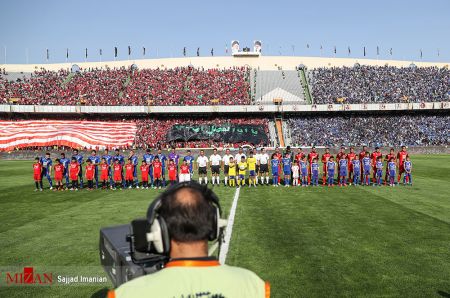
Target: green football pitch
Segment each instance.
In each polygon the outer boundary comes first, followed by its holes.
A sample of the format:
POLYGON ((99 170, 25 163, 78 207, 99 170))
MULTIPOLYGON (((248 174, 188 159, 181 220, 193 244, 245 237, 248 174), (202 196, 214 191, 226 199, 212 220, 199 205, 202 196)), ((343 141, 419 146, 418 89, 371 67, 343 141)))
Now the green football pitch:
MULTIPOLYGON (((250 269, 272 284, 272 297, 327 297, 340 296, 361 297, 450 297, 450 155, 414 156, 413 187, 393 187, 275 188, 268 186, 241 188, 230 246, 226 263, 250 269)), ((100 227, 129 223, 133 218, 144 217, 148 205, 160 190, 146 190, 55 192, 50 191, 34 192, 31 161, 0 161, 0 267, 22 268, 30 265, 42 271, 55 267, 89 267, 92 274, 105 275, 99 263, 98 243, 100 227)), ((3 273, 1 277, 0 297, 104 297, 107 288, 113 286, 107 283, 99 285, 5 286, 3 273)), ((226 216, 229 212, 236 189, 221 186, 214 189, 221 199, 226 216)))

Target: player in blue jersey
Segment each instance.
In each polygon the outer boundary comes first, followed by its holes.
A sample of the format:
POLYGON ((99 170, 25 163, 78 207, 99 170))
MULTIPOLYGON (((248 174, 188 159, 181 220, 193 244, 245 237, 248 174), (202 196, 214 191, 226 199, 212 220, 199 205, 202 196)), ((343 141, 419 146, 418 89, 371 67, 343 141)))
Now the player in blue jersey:
POLYGON ((353 176, 353 183, 355 186, 359 185, 360 181, 361 169, 361 163, 359 159, 359 155, 357 153, 352 161, 353 168, 352 166, 353 176))
POLYGON ((289 152, 286 152, 284 158, 282 158, 281 163, 282 163, 284 178, 284 183, 285 187, 289 187, 290 186, 291 168, 292 164, 292 160, 289 152))
POLYGON ((316 157, 312 160, 311 167, 311 185, 316 186, 318 186, 319 176, 319 169, 318 158, 316 157))
POLYGON ((189 166, 191 178, 192 180, 193 172, 193 166, 195 159, 192 155, 191 152, 191 150, 187 150, 187 154, 188 155, 184 156, 183 161, 186 161, 189 166))
POLYGON ((389 183, 391 187, 395 186, 396 168, 396 163, 394 159, 395 158, 391 158, 388 163, 389 179, 389 183))
POLYGON ((96 150, 92 150, 91 152, 91 156, 88 157, 87 160, 90 160, 92 165, 94 165, 94 178, 96 183, 96 187, 98 190, 98 165, 99 165, 101 160, 99 156, 97 156, 97 154, 96 150))
POLYGON ((279 171, 280 161, 277 157, 275 152, 273 155, 272 153, 271 160, 272 173, 273 185, 274 187, 278 187, 279 184, 278 183, 279 171))
POLYGON ((412 163, 410 159, 409 155, 407 155, 406 160, 404 163, 405 174, 404 177, 404 185, 409 184, 411 187, 412 185, 412 173, 411 175, 412 169, 412 163))
POLYGON ((339 160, 339 186, 347 186, 348 167, 348 159, 346 158, 342 158, 340 159, 339 160))
POLYGON ((151 153, 151 149, 146 149, 146 153, 143 156, 143 161, 145 161, 148 166, 149 164, 149 174, 151 187, 155 186, 154 185, 153 168, 153 161, 155 156, 151 153))
POLYGON ((69 159, 65 157, 65 153, 61 153, 60 163, 62 164, 64 168, 63 177, 65 177, 66 183, 66 190, 70 189, 69 188, 69 167, 70 159, 69 159))
POLYGON ((110 186, 111 190, 113 187, 114 183, 112 175, 112 170, 113 156, 109 154, 109 150, 106 148, 102 157, 100 158, 105 159, 106 164, 109 166, 108 174, 110 186))
POLYGON ((362 162, 363 170, 363 184, 368 185, 366 186, 370 185, 370 173, 372 165, 372 163, 369 152, 366 152, 366 154, 363 158, 361 162, 362 162))
POLYGON ((122 166, 121 179, 122 187, 124 188, 126 187, 126 183, 123 171, 124 171, 125 161, 125 159, 123 155, 121 154, 119 149, 115 149, 115 154, 113 157, 113 159, 117 159, 119 164, 122 166))
POLYGON ((139 182, 137 172, 139 160, 137 154, 136 156, 133 150, 130 151, 129 159, 131 160, 131 164, 133 165, 133 182, 135 186, 135 188, 139 189, 139 182))
POLYGON ((335 161, 333 156, 330 156, 328 161, 326 165, 327 173, 327 185, 330 187, 334 186, 334 180, 336 165, 335 161))
POLYGON ((382 184, 382 175, 383 167, 382 156, 378 156, 375 163, 376 175, 375 173, 376 183, 379 186, 383 185, 382 184))
POLYGON ((48 151, 45 155, 45 157, 41 157, 40 162, 42 165, 42 170, 41 174, 43 178, 45 176, 49 182, 50 188, 51 191, 53 189, 52 184, 51 172, 52 170, 52 161, 50 157, 50 153, 48 151))
POLYGON ((171 151, 168 156, 168 161, 173 160, 176 167, 177 173, 177 181, 178 179, 178 171, 180 155, 176 153, 176 150, 174 146, 173 148, 172 146, 171 151))
POLYGON ((80 189, 84 188, 83 187, 83 175, 82 171, 83 167, 82 168, 83 160, 83 155, 79 154, 79 153, 78 149, 74 149, 72 158, 76 158, 75 159, 79 165, 79 172, 78 176, 80 181, 80 189))
POLYGON ((306 155, 301 156, 299 167, 300 165, 300 170, 302 185, 302 187, 304 187, 308 186, 308 164, 306 155))
POLYGON ((164 188, 166 185, 165 173, 167 158, 162 152, 162 151, 159 147, 157 156, 159 157, 159 161, 161 162, 162 166, 162 182, 164 188))

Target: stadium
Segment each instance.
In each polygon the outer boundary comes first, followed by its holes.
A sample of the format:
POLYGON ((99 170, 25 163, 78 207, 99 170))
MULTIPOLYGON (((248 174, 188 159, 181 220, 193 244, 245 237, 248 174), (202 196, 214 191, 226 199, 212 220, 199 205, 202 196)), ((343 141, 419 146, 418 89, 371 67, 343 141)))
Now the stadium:
POLYGON ((206 56, 134 59, 130 57, 132 49, 128 46, 128 59, 117 59, 117 46, 112 61, 0 64, 0 199, 1 297, 107 297, 109 291, 119 286, 122 268, 117 263, 105 265, 105 254, 115 255, 106 244, 110 239, 104 228, 128 224, 134 219, 144 217, 149 204, 170 185, 180 182, 181 176, 205 185, 218 195, 226 225, 223 236, 209 246, 209 252, 223 264, 248 268, 270 284, 270 297, 450 297, 450 205, 448 197, 450 126, 450 63, 367 58, 365 46, 363 57, 325 57, 290 55, 266 55, 264 41, 242 42, 231 40, 224 56, 206 56))

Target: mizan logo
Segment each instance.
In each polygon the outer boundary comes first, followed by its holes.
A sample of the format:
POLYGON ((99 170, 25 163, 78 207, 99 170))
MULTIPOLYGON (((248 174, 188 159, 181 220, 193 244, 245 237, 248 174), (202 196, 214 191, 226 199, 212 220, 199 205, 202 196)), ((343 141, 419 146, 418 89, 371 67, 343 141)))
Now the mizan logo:
POLYGON ((34 284, 49 285, 53 283, 53 273, 37 273, 34 271, 34 267, 24 267, 23 272, 16 273, 10 272, 6 272, 6 281, 7 285, 18 284, 34 284))

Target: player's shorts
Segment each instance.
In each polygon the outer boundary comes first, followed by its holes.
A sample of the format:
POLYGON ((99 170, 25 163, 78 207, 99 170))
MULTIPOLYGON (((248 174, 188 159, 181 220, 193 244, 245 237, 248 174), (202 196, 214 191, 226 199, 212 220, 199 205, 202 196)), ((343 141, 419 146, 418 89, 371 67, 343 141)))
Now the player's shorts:
POLYGON ((276 177, 280 174, 276 171, 274 172, 273 170, 272 172, 272 176, 276 176, 276 177))
POLYGON ((382 170, 377 170, 376 173, 377 178, 378 177, 382 177, 382 170))
POLYGON ((327 172, 327 168, 325 164, 323 166, 323 173, 326 173, 327 172))
POLYGON ((213 165, 212 167, 211 165, 211 170, 212 174, 220 174, 220 165, 213 165))
POLYGON ((133 180, 134 178, 133 173, 126 173, 126 175, 125 179, 128 180, 133 180))
POLYGON ((89 180, 93 180, 94 178, 93 174, 92 176, 87 176, 86 179, 89 180))
POLYGON ((349 164, 348 169, 349 169, 349 173, 352 173, 353 171, 353 165, 351 164, 349 164))
POLYGON ((70 180, 75 181, 79 180, 78 179, 78 175, 70 175, 70 180))
POLYGON ((160 179, 162 175, 162 173, 160 172, 154 172, 153 177, 154 175, 154 179, 160 179))
POLYGON ((227 175, 228 175, 229 171, 229 165, 224 165, 224 174, 227 175))
POLYGON ((169 181, 176 181, 177 180, 176 177, 176 173, 169 173, 169 181))
POLYGON ((249 170, 249 176, 254 177, 256 176, 256 171, 254 170, 249 170))
POLYGON ((292 175, 293 179, 299 179, 299 174, 295 173, 297 174, 294 174, 292 175))
POLYGON ((340 176, 347 176, 348 174, 347 170, 341 170, 339 173, 340 176))
POLYGON ((259 165, 255 165, 255 172, 258 173, 260 172, 260 166, 259 165))
POLYGON ((35 172, 34 177, 34 181, 40 181, 41 179, 41 174, 36 174, 35 172))
POLYGON ((308 176, 308 172, 306 171, 302 171, 301 174, 301 176, 305 177, 308 176))
POLYGON ((239 176, 239 179, 243 180, 241 179, 245 179, 245 175, 243 174, 239 174, 238 178, 239 176))
POLYGON ((389 176, 391 177, 395 177, 396 173, 395 171, 389 171, 389 176))
POLYGON ((360 177, 360 171, 359 170, 357 171, 353 171, 354 178, 355 177, 360 177))
POLYGON ((235 179, 235 176, 229 176, 230 181, 231 180, 235 179))
POLYGON ((335 173, 334 171, 330 171, 332 172, 328 171, 327 173, 327 177, 334 177, 335 173))
POLYGON ((201 174, 206 175, 207 173, 207 168, 205 167, 199 167, 198 172, 199 175, 203 175, 201 174))
POLYGON ((55 177, 53 178, 57 181, 61 181, 63 177, 62 174, 62 173, 58 175, 53 176, 55 177))
POLYGON ((399 173, 401 174, 405 172, 404 164, 400 164, 399 167, 399 173))
POLYGON ((145 174, 141 176, 141 181, 144 182, 148 182, 148 174, 145 174))
POLYGON ((117 182, 122 181, 122 175, 121 177, 120 172, 118 175, 114 175, 114 181, 117 182))
POLYGON ((107 180, 109 176, 107 172, 105 173, 106 172, 102 172, 101 175, 100 180, 107 180))
POLYGON ((268 173, 268 164, 261 164, 259 168, 259 172, 262 173, 268 173))
POLYGON ((370 175, 370 171, 371 169, 369 168, 365 168, 363 172, 364 172, 364 175, 370 175))
POLYGON ((191 180, 191 178, 189 172, 188 174, 180 174, 179 177, 179 182, 187 182, 191 180))
POLYGON ((291 171, 283 171, 284 175, 291 175, 291 171))

